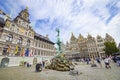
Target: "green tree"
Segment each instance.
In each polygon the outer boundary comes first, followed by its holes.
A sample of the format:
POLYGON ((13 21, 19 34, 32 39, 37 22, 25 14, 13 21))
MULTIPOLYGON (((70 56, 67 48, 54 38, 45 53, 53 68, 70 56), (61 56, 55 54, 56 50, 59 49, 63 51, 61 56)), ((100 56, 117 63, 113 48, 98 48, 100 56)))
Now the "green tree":
POLYGON ((106 55, 111 55, 111 54, 119 51, 119 50, 116 46, 116 44, 117 43, 108 41, 104 43, 105 47, 105 49, 104 50, 106 55))

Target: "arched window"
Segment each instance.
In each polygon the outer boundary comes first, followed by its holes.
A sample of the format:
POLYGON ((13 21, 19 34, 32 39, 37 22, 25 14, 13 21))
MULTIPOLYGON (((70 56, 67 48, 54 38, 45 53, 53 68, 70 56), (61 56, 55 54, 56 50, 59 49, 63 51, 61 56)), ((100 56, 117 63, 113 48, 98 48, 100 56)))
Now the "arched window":
POLYGON ((8 55, 8 53, 9 45, 5 45, 4 49, 3 47, 3 51, 2 55, 8 55))
POLYGON ((7 41, 11 41, 12 43, 13 35, 11 34, 9 34, 6 39, 7 41))
POLYGON ((30 40, 28 38, 27 43, 27 45, 30 46, 30 40))
POLYGON ((21 38, 23 37, 19 37, 18 42, 18 44, 22 44, 23 39, 21 38))

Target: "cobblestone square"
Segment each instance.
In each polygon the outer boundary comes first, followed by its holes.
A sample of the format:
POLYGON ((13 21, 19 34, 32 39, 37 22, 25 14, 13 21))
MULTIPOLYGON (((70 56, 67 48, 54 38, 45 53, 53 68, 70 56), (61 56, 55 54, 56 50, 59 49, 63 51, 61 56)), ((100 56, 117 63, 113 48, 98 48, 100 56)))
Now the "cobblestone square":
POLYGON ((76 76, 69 75, 69 71, 65 72, 56 71, 52 70, 45 69, 44 68, 42 72, 37 72, 36 74, 35 70, 35 66, 29 67, 31 68, 21 67, 23 66, 17 67, 12 67, 4 68, 0 68, 0 80, 120 80, 120 67, 116 66, 116 64, 115 63, 111 63, 111 67, 113 68, 109 69, 105 69, 104 66, 101 68, 98 67, 100 66, 96 67, 91 67, 90 65, 82 64, 84 63, 79 63, 79 64, 75 66, 75 69, 79 71, 79 74, 76 76))

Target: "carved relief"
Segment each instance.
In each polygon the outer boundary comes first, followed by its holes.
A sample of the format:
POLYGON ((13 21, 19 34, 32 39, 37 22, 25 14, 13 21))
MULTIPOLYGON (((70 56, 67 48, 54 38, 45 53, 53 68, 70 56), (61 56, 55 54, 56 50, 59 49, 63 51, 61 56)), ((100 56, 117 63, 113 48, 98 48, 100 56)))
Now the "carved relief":
POLYGON ((5 25, 6 27, 10 27, 10 21, 6 21, 5 25))
POLYGON ((23 18, 27 20, 28 18, 28 14, 24 13, 22 14, 23 16, 23 18))
POLYGON ((25 29, 23 28, 19 28, 20 33, 24 34, 25 33, 25 29))
POLYGON ((32 37, 34 37, 34 32, 32 32, 32 37))
POLYGON ((25 12, 24 17, 26 20, 28 16, 25 12))

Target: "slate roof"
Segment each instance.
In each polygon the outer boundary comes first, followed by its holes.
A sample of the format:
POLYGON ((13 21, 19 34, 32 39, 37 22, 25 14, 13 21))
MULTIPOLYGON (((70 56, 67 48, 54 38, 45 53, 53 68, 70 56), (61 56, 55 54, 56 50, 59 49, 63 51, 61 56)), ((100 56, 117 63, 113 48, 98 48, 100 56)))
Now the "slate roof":
POLYGON ((36 39, 36 37, 47 42, 52 43, 50 44, 55 44, 55 43, 51 41, 44 36, 41 35, 37 33, 36 32, 34 36, 36 39))

